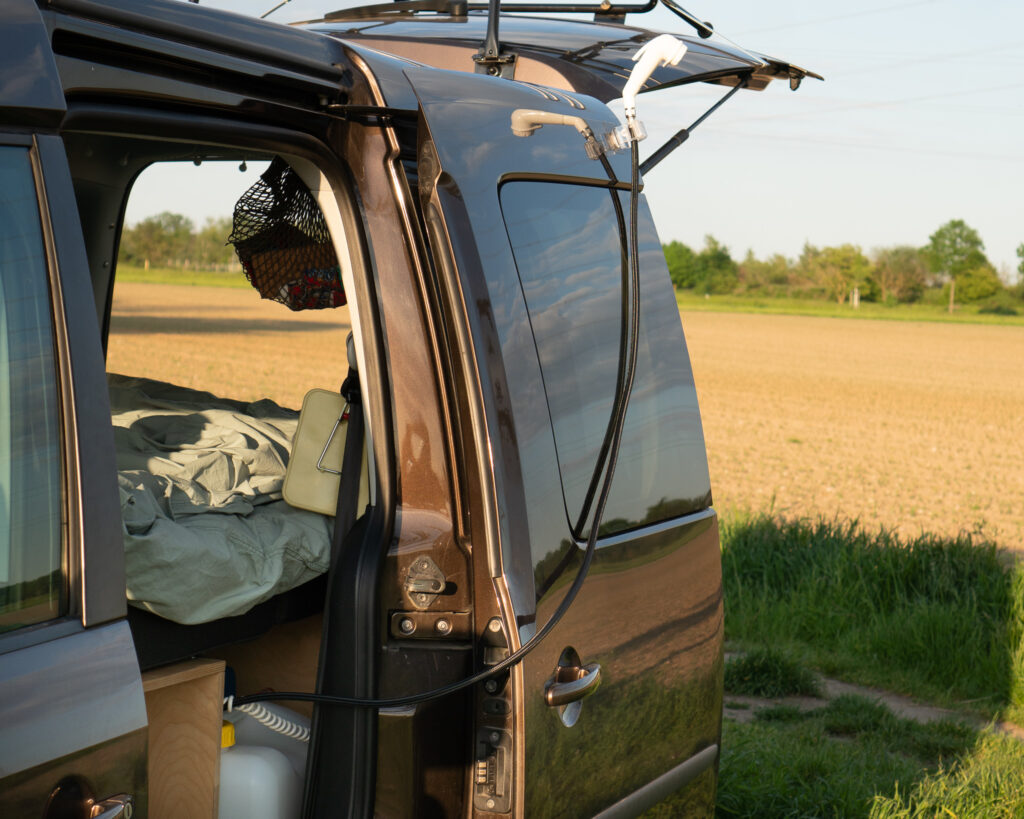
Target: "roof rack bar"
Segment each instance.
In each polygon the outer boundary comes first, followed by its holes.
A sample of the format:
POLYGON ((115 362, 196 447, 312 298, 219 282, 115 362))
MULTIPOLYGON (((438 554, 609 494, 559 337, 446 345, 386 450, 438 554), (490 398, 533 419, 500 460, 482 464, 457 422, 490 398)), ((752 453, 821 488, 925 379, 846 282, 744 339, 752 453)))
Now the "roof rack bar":
MULTIPOLYGON (((617 16, 629 13, 645 13, 653 10, 658 4, 660 0, 648 0, 648 2, 637 4, 612 5, 607 3, 567 4, 548 2, 505 3, 500 10, 504 13, 520 12, 525 13, 549 13, 594 14, 598 16, 617 16)), ((490 7, 488 3, 468 3, 468 9, 473 11, 486 10, 490 7)))

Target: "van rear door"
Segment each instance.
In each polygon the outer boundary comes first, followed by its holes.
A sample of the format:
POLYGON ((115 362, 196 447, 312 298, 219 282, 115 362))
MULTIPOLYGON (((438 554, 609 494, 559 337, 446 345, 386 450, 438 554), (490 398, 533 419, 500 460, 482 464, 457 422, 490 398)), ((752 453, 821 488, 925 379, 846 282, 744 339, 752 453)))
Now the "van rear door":
MULTIPOLYGON (((557 607, 579 567, 590 526, 588 488, 614 400, 622 309, 622 249, 627 233, 629 163, 626 154, 609 155, 609 170, 588 155, 582 135, 572 126, 544 125, 529 136, 515 136, 510 128, 513 111, 536 109, 582 118, 599 137, 618 124, 601 101, 541 87, 476 75, 408 68, 420 104, 419 191, 439 275, 452 277, 465 306, 468 344, 483 413, 474 424, 479 461, 489 465, 482 490, 489 499, 489 543, 474 543, 474 554, 486 551, 497 596, 506 602, 512 649, 529 640, 557 607)), ((513 812, 520 815, 632 815, 685 785, 686 815, 712 811, 720 728, 723 630, 718 530, 711 501, 702 430, 682 327, 661 248, 645 203, 640 203, 641 326, 638 370, 613 487, 591 573, 564 619, 512 676, 514 726, 510 732, 479 730, 473 802, 477 812, 513 812)), ((489 715, 499 707, 484 700, 476 724, 490 727, 489 715)))

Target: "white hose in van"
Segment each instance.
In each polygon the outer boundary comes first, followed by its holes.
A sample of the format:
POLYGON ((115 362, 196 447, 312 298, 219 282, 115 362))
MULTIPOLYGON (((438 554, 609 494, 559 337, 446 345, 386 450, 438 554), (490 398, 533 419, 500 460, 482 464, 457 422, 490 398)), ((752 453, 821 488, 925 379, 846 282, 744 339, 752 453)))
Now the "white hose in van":
POLYGON ((259 703, 253 703, 243 704, 236 707, 233 703, 234 697, 229 695, 224 701, 224 710, 229 713, 236 711, 246 714, 271 731, 298 741, 308 743, 310 736, 309 728, 299 724, 265 707, 259 703))

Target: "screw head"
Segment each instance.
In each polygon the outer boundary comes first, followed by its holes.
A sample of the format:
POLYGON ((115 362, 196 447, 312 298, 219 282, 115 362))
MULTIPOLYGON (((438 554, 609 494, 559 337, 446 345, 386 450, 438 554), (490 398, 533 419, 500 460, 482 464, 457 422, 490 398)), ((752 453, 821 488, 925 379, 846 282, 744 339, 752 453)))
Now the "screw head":
POLYGON ((443 635, 448 634, 451 630, 452 626, 450 621, 442 618, 437 621, 435 625, 435 628, 438 633, 443 635))
POLYGON ((493 809, 496 805, 496 803, 494 799, 489 798, 486 802, 485 804, 488 809, 493 809))
POLYGON ((412 634, 416 628, 415 622, 410 618, 406 617, 401 619, 399 623, 399 629, 404 635, 412 634))
POLYGON ((500 741, 501 737, 497 731, 490 732, 489 739, 493 745, 497 745, 500 741))
POLYGON ((502 627, 501 622, 499 618, 495 617, 490 620, 487 627, 490 632, 495 633, 500 632, 502 627))
POLYGON ((485 689, 488 693, 495 693, 498 689, 498 684, 496 680, 492 679, 486 681, 484 685, 485 689))

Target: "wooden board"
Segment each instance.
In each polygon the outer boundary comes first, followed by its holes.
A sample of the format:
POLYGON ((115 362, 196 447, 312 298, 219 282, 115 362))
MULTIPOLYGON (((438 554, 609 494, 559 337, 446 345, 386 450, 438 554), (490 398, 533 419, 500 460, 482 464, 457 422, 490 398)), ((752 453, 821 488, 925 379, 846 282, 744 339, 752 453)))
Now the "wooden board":
POLYGON ((152 819, 214 819, 217 815, 224 670, 224 661, 203 659, 185 661, 145 672, 142 677, 149 723, 149 808, 152 819))
MULTIPOLYGON (((235 673, 238 695, 250 694, 265 690, 310 692, 315 691, 322 629, 322 615, 318 614, 299 620, 277 626, 254 640, 220 649, 213 653, 225 660, 235 673)), ((308 717, 312 715, 312 704, 299 702, 282 702, 285 706, 308 717)))

